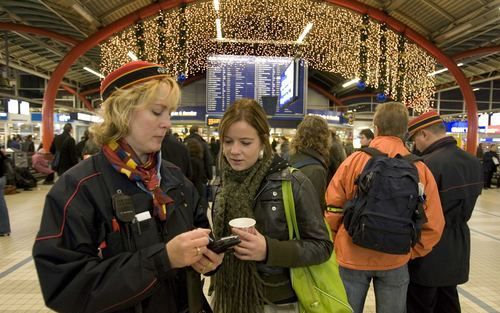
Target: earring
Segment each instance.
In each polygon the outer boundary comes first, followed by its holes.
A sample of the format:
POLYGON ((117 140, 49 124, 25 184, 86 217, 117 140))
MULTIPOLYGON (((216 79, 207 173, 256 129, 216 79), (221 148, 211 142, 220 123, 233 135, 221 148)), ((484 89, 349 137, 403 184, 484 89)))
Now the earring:
POLYGON ((264 150, 260 150, 259 155, 259 159, 263 159, 264 155, 264 150))

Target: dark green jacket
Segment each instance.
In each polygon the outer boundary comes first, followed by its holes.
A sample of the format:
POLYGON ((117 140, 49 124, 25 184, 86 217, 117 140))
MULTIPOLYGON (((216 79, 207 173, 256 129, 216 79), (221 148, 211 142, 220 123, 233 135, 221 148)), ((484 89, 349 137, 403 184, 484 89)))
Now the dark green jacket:
POLYGON ((320 203, 323 210, 326 210, 326 202, 325 198, 326 188, 328 184, 327 175, 328 167, 325 160, 321 155, 314 151, 309 149, 305 149, 297 152, 290 157, 290 161, 291 166, 299 169, 312 183, 315 188, 320 203))

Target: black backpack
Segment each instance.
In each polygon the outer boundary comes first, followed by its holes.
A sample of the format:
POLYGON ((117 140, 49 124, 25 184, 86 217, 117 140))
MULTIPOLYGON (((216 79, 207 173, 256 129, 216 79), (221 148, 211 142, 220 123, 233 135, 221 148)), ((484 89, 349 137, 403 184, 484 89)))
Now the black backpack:
POLYGON ((403 157, 398 154, 394 159, 376 149, 367 147, 360 150, 369 154, 373 157, 368 161, 360 175, 356 179, 357 191, 353 199, 349 200, 344 206, 344 215, 343 224, 355 244, 370 249, 390 254, 407 254, 414 245, 419 241, 422 225, 426 220, 423 205, 425 199, 423 188, 419 186, 419 178, 417 169, 414 164, 419 158, 412 154, 403 157))

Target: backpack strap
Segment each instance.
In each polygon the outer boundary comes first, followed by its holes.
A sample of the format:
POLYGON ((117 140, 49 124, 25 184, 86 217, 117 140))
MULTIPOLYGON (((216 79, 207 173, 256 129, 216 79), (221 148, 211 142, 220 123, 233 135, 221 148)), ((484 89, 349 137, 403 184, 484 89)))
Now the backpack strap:
POLYGON ((380 156, 388 156, 388 155, 375 148, 371 147, 364 147, 359 150, 368 154, 373 157, 380 156))
POLYGON ((318 160, 312 157, 308 157, 308 158, 302 160, 291 164, 294 168, 299 169, 306 166, 311 165, 319 165, 323 166, 323 164, 318 160))
POLYGON ((423 158, 420 157, 412 153, 409 154, 402 157, 403 158, 411 162, 411 163, 415 163, 419 161, 423 161, 423 158))

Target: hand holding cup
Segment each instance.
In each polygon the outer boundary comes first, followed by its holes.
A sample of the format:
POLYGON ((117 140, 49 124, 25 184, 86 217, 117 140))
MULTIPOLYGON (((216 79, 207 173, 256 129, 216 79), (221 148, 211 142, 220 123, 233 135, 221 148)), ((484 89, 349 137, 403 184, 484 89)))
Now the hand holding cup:
POLYGON ((251 218, 238 218, 230 221, 229 224, 231 227, 232 233, 239 236, 241 243, 234 248, 234 254, 238 259, 243 260, 262 261, 266 259, 267 255, 267 244, 264 236, 258 232, 255 227, 256 221, 251 218))

